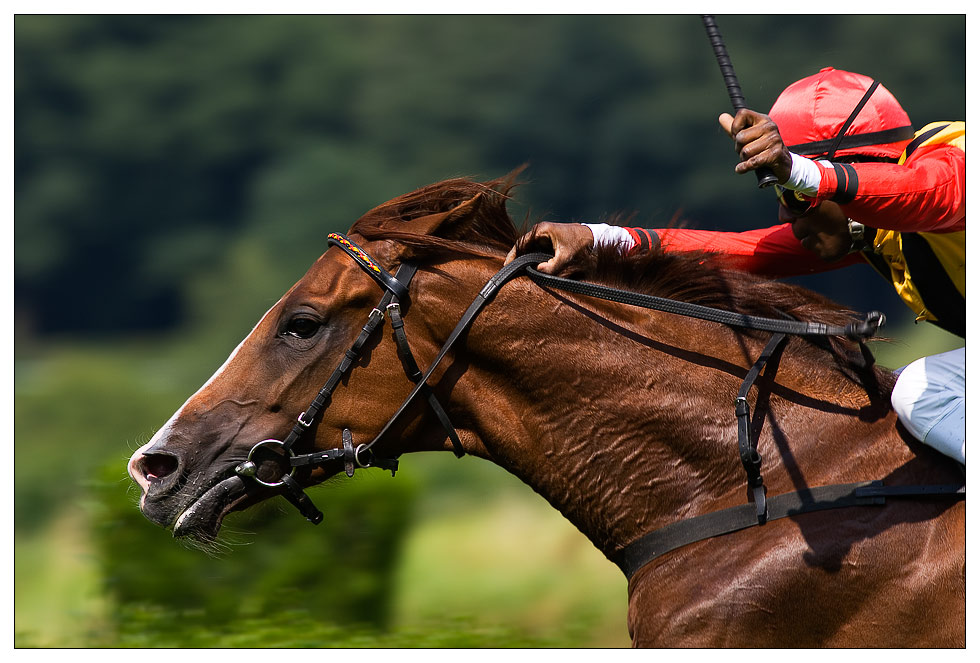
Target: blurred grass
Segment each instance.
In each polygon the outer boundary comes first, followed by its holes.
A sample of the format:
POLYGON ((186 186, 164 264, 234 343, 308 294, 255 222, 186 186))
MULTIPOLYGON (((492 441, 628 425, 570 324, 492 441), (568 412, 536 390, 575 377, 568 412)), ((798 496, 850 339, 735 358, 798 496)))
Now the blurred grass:
MULTIPOLYGON (((287 609, 236 621, 217 630, 192 612, 129 604, 121 609, 128 628, 119 631, 110 616, 120 609, 106 592, 93 535, 90 480, 106 462, 118 464, 119 493, 126 493, 125 460, 215 368, 196 360, 193 348, 155 343, 107 347, 72 344, 17 359, 15 379, 15 646, 20 647, 252 647, 283 646, 398 647, 627 647, 625 578, 577 530, 530 489, 499 468, 474 458, 456 459, 445 453, 406 456, 397 480, 414 481, 422 490, 391 588, 392 618, 388 629, 342 626, 316 611, 287 609), (177 641, 158 636, 177 619, 186 624, 177 641), (52 466, 57 466, 58 480, 52 480, 52 466)), ((918 357, 963 345, 963 341, 926 324, 890 330, 896 342, 874 344, 880 364, 896 368, 918 357)), ((310 527, 285 508, 279 516, 297 528, 310 527)), ((314 545, 289 554, 317 555, 314 545)), ((274 546, 277 542, 258 538, 251 545, 274 546)), ((345 490, 343 482, 320 490, 345 490)))
POLYGON ((68 506, 43 528, 16 535, 14 549, 14 597, 15 647, 87 647, 106 638, 107 599, 103 594, 84 513, 78 507, 68 506))
MULTIPOLYGON (((216 626, 206 622, 203 611, 171 610, 148 604, 126 606, 122 613, 126 628, 115 630, 108 618, 110 600, 105 594, 85 509, 68 508, 44 528, 17 537, 15 545, 15 644, 19 647, 533 647, 628 647, 625 621, 626 583, 620 572, 550 506, 515 479, 481 461, 466 462, 431 454, 407 459, 406 471, 417 462, 416 475, 453 471, 457 476, 481 481, 481 490, 497 486, 497 498, 437 493, 423 504, 391 586, 395 607, 391 628, 383 630, 337 625, 328 616, 301 610, 288 610, 216 626)), ((295 528, 310 527, 288 510, 278 515, 295 528)), ((286 554, 315 555, 317 550, 309 547, 286 554)), ((325 558, 324 569, 344 572, 325 558)))

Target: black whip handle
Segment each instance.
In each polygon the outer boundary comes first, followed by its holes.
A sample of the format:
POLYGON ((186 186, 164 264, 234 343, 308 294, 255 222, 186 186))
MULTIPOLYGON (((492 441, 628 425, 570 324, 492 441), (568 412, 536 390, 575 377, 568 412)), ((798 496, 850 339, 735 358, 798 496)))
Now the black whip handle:
MULTIPOLYGON (((743 108, 747 108, 744 97, 724 42, 712 15, 702 15, 702 20, 721 72, 733 107, 736 113, 743 108)), ((769 168, 759 168, 755 170, 760 188, 768 187, 778 183, 778 179, 769 168)))

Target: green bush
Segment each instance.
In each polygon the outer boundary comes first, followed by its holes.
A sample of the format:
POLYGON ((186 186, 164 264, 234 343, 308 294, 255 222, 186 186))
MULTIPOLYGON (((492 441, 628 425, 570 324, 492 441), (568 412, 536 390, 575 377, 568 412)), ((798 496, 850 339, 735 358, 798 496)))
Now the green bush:
POLYGON ((106 591, 113 601, 112 616, 121 643, 138 636, 161 644, 159 638, 175 646, 199 646, 204 633, 216 637, 233 629, 236 622, 290 612, 308 615, 309 619, 326 624, 353 625, 371 629, 385 629, 391 616, 391 585, 405 535, 409 528, 416 491, 413 482, 378 472, 362 472, 353 480, 339 479, 310 493, 327 517, 321 525, 313 528, 280 497, 228 517, 220 540, 222 552, 210 556, 172 540, 170 533, 144 520, 120 479, 120 465, 112 464, 91 487, 95 547, 106 591))
POLYGON ((38 357, 18 358, 15 370, 15 495, 14 510, 16 531, 26 533, 40 529, 77 496, 81 483, 96 474, 101 464, 111 457, 118 472, 123 470, 130 453, 147 441, 156 427, 163 423, 192 389, 191 382, 177 385, 170 375, 174 368, 165 356, 158 357, 147 351, 127 353, 117 347, 114 354, 109 348, 57 348, 38 357))

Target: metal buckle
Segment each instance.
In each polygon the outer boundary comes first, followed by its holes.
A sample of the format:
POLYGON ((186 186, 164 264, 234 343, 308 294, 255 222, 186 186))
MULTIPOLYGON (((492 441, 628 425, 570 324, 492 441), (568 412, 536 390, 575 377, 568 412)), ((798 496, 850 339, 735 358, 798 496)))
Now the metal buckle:
POLYGON ((371 467, 373 459, 373 452, 364 444, 359 444, 354 451, 353 457, 354 461, 358 467, 365 468, 371 467), (362 461, 360 457, 362 450, 368 451, 371 454, 366 461, 362 461))
POLYGON ((734 405, 736 413, 736 416, 744 416, 750 413, 750 410, 746 396, 737 396, 734 401, 734 405))
MULTIPOLYGON (((290 449, 286 448, 282 441, 274 439, 267 439, 254 445, 247 455, 246 461, 237 466, 235 471, 239 476, 250 477, 260 484, 269 487, 277 487, 282 485, 286 482, 282 480, 271 482, 267 482, 258 477, 257 472, 258 466, 252 459, 254 453, 261 447, 265 446, 278 445, 288 454, 285 458, 288 459, 295 457, 295 453, 290 449)), ((296 467, 292 467, 290 472, 284 476, 292 477, 296 471, 296 467)))

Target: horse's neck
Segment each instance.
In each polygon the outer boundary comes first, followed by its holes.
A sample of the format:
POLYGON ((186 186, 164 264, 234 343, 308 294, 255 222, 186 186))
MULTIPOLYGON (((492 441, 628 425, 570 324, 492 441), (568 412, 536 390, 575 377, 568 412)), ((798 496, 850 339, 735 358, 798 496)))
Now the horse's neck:
MULTIPOLYGON (((585 533, 607 555, 641 534, 679 518, 745 501, 745 475, 738 460, 735 417, 731 402, 755 350, 733 346, 727 333, 715 331, 704 337, 704 325, 665 314, 634 313, 603 303, 583 307, 567 299, 544 294, 520 280, 504 292, 470 332, 467 342, 468 375, 455 386, 452 402, 465 408, 464 424, 482 444, 485 455, 530 485, 585 533)), ((780 437, 796 438, 805 431, 786 413, 768 435, 777 439, 768 446, 772 465, 803 463, 811 451, 780 449, 780 437)), ((831 407, 806 416, 806 425, 842 430, 857 418, 855 409, 831 407)), ((792 489, 793 477, 785 471, 772 473, 774 483, 792 489)), ((826 450, 827 462, 842 462, 843 445, 826 450)), ((779 402, 779 408, 805 407, 779 402)))

